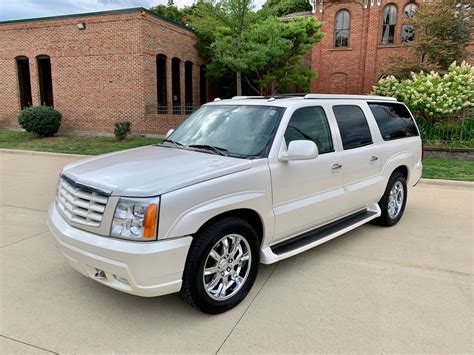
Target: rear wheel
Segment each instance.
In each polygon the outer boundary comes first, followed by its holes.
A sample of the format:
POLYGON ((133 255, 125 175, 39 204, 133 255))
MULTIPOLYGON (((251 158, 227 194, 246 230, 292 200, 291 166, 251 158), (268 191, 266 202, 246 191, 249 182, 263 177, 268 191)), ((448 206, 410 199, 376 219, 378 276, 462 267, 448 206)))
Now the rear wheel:
POLYGON ((405 209, 407 197, 407 187, 405 178, 400 172, 394 172, 390 178, 383 196, 379 202, 380 207, 382 212, 380 217, 376 219, 376 223, 386 226, 394 226, 401 218, 405 209))
POLYGON ((180 293, 186 301, 194 307, 206 313, 216 314, 224 312, 234 307, 244 299, 250 290, 256 278, 259 260, 258 238, 255 232, 247 222, 239 218, 227 217, 213 223, 205 228, 195 236, 189 252, 183 276, 183 285, 180 293))

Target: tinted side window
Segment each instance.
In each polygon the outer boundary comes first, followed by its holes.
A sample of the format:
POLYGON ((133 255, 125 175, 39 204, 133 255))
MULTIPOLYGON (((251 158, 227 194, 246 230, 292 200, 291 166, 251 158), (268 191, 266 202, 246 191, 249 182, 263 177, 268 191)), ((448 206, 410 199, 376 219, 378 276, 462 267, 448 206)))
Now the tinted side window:
POLYGON ((287 145, 294 140, 312 140, 317 146, 320 154, 330 152, 334 150, 333 147, 332 137, 326 116, 322 107, 305 107, 297 110, 293 113, 285 133, 285 140, 287 145))
POLYGON ((333 106, 333 111, 337 121, 342 140, 343 146, 345 150, 372 144, 372 140, 368 124, 365 115, 360 107, 353 105, 339 105, 337 106, 333 106))
POLYGON ((369 106, 375 118, 380 130, 382 136, 385 141, 401 138, 410 137, 419 135, 414 121, 406 107, 402 104, 388 103, 369 103, 369 106))

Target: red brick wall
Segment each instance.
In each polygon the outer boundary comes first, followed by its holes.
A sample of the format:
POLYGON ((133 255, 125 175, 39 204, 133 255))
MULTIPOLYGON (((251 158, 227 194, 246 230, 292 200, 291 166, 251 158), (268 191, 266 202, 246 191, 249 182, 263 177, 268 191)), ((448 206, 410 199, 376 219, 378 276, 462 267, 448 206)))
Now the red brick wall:
MULTIPOLYGON (((37 55, 48 55, 51 59, 54 105, 63 115, 62 131, 87 131, 112 132, 114 123, 119 120, 131 120, 133 133, 165 133, 170 126, 180 122, 183 118, 170 115, 156 115, 156 70, 155 55, 161 53, 168 55, 170 61, 172 57, 179 57, 182 61, 182 82, 184 86, 184 60, 191 60, 194 64, 194 102, 198 105, 199 71, 199 59, 194 45, 196 36, 187 30, 146 13, 135 12, 110 14, 7 24, 0 24, 0 124, 0 128, 18 128, 17 115, 20 109, 18 83, 15 58, 20 55, 29 57, 33 105, 40 105, 38 74, 36 59, 37 55), (76 26, 77 22, 85 22, 86 30, 78 30, 76 26)), ((184 104, 184 87, 181 89, 184 104)), ((171 82, 167 87, 171 91, 171 82)))
POLYGON ((360 0, 331 0, 323 2, 323 9, 321 13, 319 5, 316 11, 317 19, 323 22, 322 30, 325 34, 323 40, 313 48, 312 57, 312 68, 318 72, 318 76, 312 83, 312 91, 322 93, 366 94, 370 92, 382 73, 383 68, 389 63, 391 56, 403 56, 408 52, 409 45, 400 43, 402 16, 403 7, 409 2, 398 0, 390 1, 382 0, 379 6, 377 0, 371 6, 371 0, 365 2, 360 0), (390 45, 380 45, 383 7, 390 3, 398 6, 395 43, 390 45), (345 48, 334 48, 334 22, 336 13, 344 8, 351 13, 350 25, 349 46, 345 48))
POLYGON ((167 94, 169 113, 172 109, 172 104, 171 61, 174 56, 180 59, 180 93, 182 106, 185 104, 185 62, 190 60, 193 64, 192 68, 193 78, 193 106, 199 106, 199 79, 200 81, 199 68, 202 63, 194 46, 196 41, 195 35, 187 30, 179 28, 171 24, 167 24, 162 21, 151 16, 146 16, 142 23, 143 43, 143 56, 145 72, 144 80, 145 103, 147 110, 144 122, 148 130, 152 127, 158 128, 160 132, 166 132, 181 122, 184 117, 173 115, 160 115, 156 114, 157 100, 156 69, 156 54, 166 55, 167 81, 167 94))

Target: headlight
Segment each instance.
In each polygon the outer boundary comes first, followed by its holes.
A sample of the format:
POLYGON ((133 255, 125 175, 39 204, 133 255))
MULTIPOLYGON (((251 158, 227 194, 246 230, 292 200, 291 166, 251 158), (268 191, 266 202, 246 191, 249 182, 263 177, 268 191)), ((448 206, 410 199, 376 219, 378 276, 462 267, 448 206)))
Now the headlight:
POLYGON ((136 240, 155 240, 157 233, 157 222, 158 214, 159 198, 139 199, 141 198, 120 198, 116 208, 112 223, 111 236, 125 239, 136 240))

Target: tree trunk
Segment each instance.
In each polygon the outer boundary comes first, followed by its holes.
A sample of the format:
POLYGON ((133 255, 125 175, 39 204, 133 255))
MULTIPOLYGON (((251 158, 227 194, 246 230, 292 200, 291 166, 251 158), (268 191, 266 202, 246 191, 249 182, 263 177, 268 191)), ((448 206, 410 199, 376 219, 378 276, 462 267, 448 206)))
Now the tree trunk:
MULTIPOLYGON (((239 70, 237 70, 236 75, 236 92, 237 96, 242 96, 242 78, 241 71, 239 70)), ((237 34, 237 45, 240 49, 241 39, 241 34, 240 30, 237 34)))
POLYGON ((236 92, 237 96, 241 96, 242 94, 242 80, 241 73, 242 72, 238 71, 236 73, 236 92))
POLYGON ((276 81, 274 80, 272 80, 271 87, 271 91, 270 95, 274 96, 274 94, 275 96, 277 92, 276 91, 276 81))

